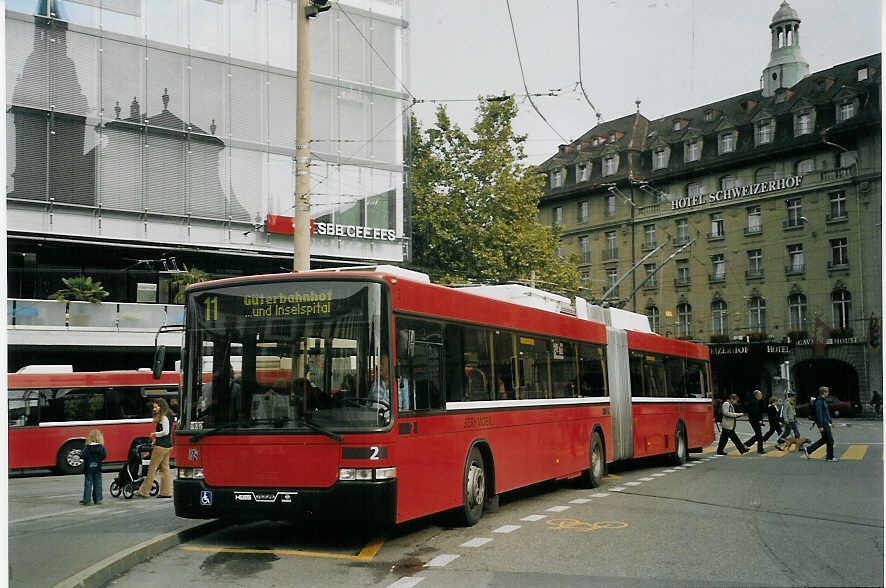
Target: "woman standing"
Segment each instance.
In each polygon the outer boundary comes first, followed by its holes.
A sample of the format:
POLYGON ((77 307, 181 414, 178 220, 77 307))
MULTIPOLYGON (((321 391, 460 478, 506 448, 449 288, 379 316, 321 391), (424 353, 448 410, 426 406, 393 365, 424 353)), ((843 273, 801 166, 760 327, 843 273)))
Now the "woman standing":
POLYGON ((161 477, 158 498, 171 498, 171 477, 169 467, 169 456, 172 447, 171 426, 169 416, 169 407, 164 398, 158 398, 152 402, 153 421, 155 426, 155 432, 151 433, 154 445, 152 450, 151 459, 147 475, 136 494, 137 497, 148 498, 155 474, 159 470, 161 477))

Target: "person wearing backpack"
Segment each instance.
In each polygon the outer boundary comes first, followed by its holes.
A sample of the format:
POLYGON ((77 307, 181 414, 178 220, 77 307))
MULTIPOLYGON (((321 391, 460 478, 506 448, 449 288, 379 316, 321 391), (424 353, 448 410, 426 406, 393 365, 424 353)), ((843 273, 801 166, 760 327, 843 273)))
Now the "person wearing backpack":
POLYGON ((810 454, 819 448, 823 443, 827 445, 826 461, 831 462, 838 462, 839 458, 834 457, 834 439, 831 428, 831 420, 827 403, 827 398, 829 394, 829 388, 822 385, 819 389, 819 396, 814 405, 813 410, 815 417, 815 421, 821 434, 821 438, 814 443, 804 448, 804 453, 807 459, 810 458, 810 454))
POLYGON ((721 434, 718 445, 717 452, 718 455, 726 455, 724 449, 728 440, 731 440, 735 446, 742 455, 748 451, 742 443, 735 431, 736 420, 744 414, 734 411, 739 397, 735 394, 730 394, 728 398, 721 406, 721 415, 722 419, 721 426, 721 434))

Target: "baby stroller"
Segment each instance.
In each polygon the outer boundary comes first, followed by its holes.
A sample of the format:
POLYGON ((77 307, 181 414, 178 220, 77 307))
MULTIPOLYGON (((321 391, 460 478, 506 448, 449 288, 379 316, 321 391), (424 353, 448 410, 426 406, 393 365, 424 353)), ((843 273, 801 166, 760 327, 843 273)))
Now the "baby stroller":
MULTIPOLYGON (((117 476, 112 482, 109 490, 112 496, 118 497, 122 494, 124 498, 129 499, 133 497, 134 493, 145 479, 150 464, 152 449, 151 439, 147 437, 136 437, 131 442, 126 462, 121 468, 117 476)), ((159 491, 159 483, 154 479, 150 492, 150 496, 156 496, 159 491)))

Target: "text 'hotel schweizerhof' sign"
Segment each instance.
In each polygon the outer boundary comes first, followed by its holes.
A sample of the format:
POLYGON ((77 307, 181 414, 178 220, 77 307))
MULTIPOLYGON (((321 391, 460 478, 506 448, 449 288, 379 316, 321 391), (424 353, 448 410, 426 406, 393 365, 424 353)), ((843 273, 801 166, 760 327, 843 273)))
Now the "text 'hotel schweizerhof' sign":
MULTIPOLYGON (((396 231, 392 229, 319 222, 310 219, 310 236, 345 237, 355 239, 390 241, 396 241, 396 231)), ((290 235, 294 233, 292 217, 268 214, 267 219, 267 229, 269 233, 290 235)))
POLYGON ((671 202, 673 211, 703 205, 711 205, 732 200, 788 189, 801 187, 802 176, 792 176, 785 178, 761 182, 744 186, 731 188, 710 193, 675 199, 671 202))

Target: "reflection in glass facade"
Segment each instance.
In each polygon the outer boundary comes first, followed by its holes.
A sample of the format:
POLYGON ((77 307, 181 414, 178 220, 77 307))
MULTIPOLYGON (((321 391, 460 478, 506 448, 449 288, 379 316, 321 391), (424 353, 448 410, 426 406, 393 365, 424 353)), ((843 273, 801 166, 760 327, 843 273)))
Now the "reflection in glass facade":
MULTIPOLYGON (((27 214, 46 214, 35 202, 55 204, 55 230, 64 232, 64 217, 69 205, 94 209, 97 217, 114 213, 120 222, 93 229, 95 236, 112 237, 109 227, 116 226, 119 234, 175 244, 196 241, 217 246, 252 246, 266 250, 291 251, 291 237, 260 231, 268 215, 292 216, 294 177, 297 1, 285 0, 9 0, 6 5, 7 131, 7 199, 27 214)), ((403 140, 405 111, 403 48, 405 26, 403 0, 355 0, 341 3, 311 21, 312 217, 328 222, 394 229, 399 239, 385 248, 313 239, 311 255, 401 261, 403 226, 403 140)), ((36 230, 47 222, 36 217, 16 229, 36 230)))

